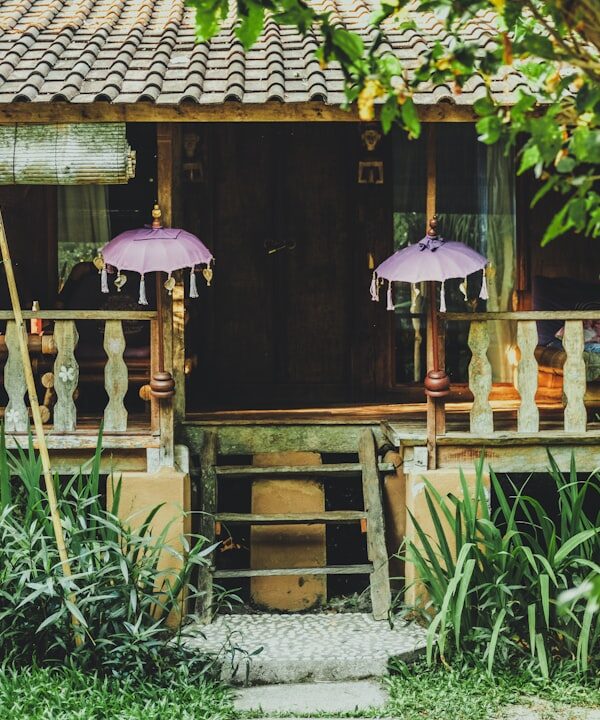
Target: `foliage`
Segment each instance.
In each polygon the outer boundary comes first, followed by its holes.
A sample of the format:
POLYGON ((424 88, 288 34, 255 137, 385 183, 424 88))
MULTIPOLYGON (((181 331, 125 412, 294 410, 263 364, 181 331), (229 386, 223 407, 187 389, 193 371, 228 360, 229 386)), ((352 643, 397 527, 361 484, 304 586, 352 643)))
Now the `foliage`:
MULTIPOLYGON (((545 232, 544 243, 570 230, 600 236, 600 194, 597 189, 600 144, 600 5, 594 0, 385 0, 371 19, 371 41, 366 46, 360 36, 343 28, 328 7, 299 0, 237 0, 237 37, 248 48, 261 34, 267 13, 279 25, 293 25, 302 33, 320 33, 318 58, 323 66, 336 61, 344 72, 347 103, 357 102, 361 121, 374 120, 376 102, 380 107, 379 119, 386 133, 397 122, 412 138, 420 135, 420 120, 413 98, 423 83, 449 84, 458 95, 467 81, 478 73, 489 90, 474 107, 480 118, 477 126, 482 142, 493 144, 503 139, 520 147, 522 173, 532 168, 544 182, 534 202, 550 191, 561 193, 565 200, 545 232), (448 38, 433 44, 421 57, 421 64, 414 69, 384 47, 384 31, 416 31, 432 12, 445 24, 448 38), (489 91, 494 76, 502 73, 510 65, 525 77, 527 87, 513 107, 499 107, 489 91), (495 37, 481 46, 478 33, 462 31, 485 11, 495 12, 495 37)), ((228 18, 229 0, 186 0, 195 9, 199 39, 206 40, 213 36, 228 18)))
POLYGON ((418 541, 407 546, 407 560, 414 562, 429 596, 433 615, 428 631, 428 655, 430 662, 436 652, 445 664, 464 654, 484 660, 490 673, 496 668, 527 665, 533 673, 548 678, 561 661, 570 661, 580 673, 590 673, 596 670, 600 653, 600 617, 584 599, 576 595, 562 603, 558 598, 564 591, 588 582, 600 572, 600 511, 593 517, 586 512, 586 504, 600 494, 600 476, 594 472, 583 482, 579 482, 573 459, 567 476, 560 471, 554 459, 550 457, 549 480, 558 500, 558 519, 553 519, 536 499, 526 495, 526 485, 508 495, 492 471, 491 482, 497 509, 490 511, 483 473, 483 461, 479 462, 474 490, 470 490, 461 472, 462 500, 454 496, 443 497, 426 479, 426 498, 435 529, 435 536, 430 539, 416 523, 418 541), (450 530, 450 542, 446 539, 445 528, 450 530))
POLYGON ((390 695, 389 712, 391 716, 408 720, 486 720, 503 717, 518 717, 516 712, 502 712, 508 705, 530 706, 543 709, 539 716, 552 720, 571 716, 565 706, 600 706, 600 686, 597 680, 584 683, 571 672, 564 671, 555 675, 551 683, 533 680, 527 673, 498 672, 491 678, 483 667, 460 667, 449 670, 440 665, 428 666, 424 663, 406 665, 399 662, 392 670, 391 676, 386 682, 390 695))
POLYGON ((104 720, 116 718, 120 720, 164 720, 171 717, 180 720, 229 720, 235 717, 229 692, 221 687, 193 677, 183 668, 179 668, 173 675, 170 682, 163 685, 148 681, 140 682, 127 677, 119 678, 108 678, 74 669, 25 668, 18 670, 0 670, 0 712, 13 720, 55 720, 68 718, 86 720, 104 720))
POLYGON ((115 482, 113 507, 105 511, 100 493, 100 443, 86 473, 81 470, 62 485, 59 495, 60 512, 73 574, 71 578, 63 575, 48 510, 47 498, 41 487, 41 464, 30 439, 28 448, 8 453, 2 431, 0 435, 0 656, 6 662, 19 666, 31 664, 67 664, 112 675, 167 676, 183 661, 202 673, 207 663, 182 645, 180 631, 175 638, 165 623, 168 616, 182 618, 181 597, 184 590, 194 593, 190 583, 192 572, 203 563, 209 550, 199 541, 184 557, 167 544, 168 526, 159 535, 151 531, 152 521, 160 506, 152 510, 137 530, 119 520, 120 481, 115 482), (176 556, 182 564, 179 571, 161 569, 160 560, 166 553, 176 556), (72 613, 79 623, 72 625, 72 613))

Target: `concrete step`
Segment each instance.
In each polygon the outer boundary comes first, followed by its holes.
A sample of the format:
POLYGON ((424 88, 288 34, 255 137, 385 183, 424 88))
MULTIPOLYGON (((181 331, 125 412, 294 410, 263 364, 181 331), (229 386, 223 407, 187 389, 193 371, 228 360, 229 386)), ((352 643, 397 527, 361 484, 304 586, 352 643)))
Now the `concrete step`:
POLYGON ((346 681, 386 676, 390 658, 397 657, 409 661, 423 653, 425 648, 425 630, 418 625, 397 620, 392 628, 387 621, 375 621, 369 613, 320 613, 316 614, 293 614, 219 615, 212 624, 192 626, 187 633, 187 643, 200 651, 218 657, 221 662, 221 679, 232 684, 269 684, 346 681))
POLYGON ((299 717, 305 718, 310 715, 327 713, 331 714, 368 711, 383 709, 387 702, 387 694, 379 681, 369 680, 351 682, 331 682, 258 686, 237 690, 234 700, 235 710, 239 712, 264 713, 267 717, 274 714, 297 713, 299 717))

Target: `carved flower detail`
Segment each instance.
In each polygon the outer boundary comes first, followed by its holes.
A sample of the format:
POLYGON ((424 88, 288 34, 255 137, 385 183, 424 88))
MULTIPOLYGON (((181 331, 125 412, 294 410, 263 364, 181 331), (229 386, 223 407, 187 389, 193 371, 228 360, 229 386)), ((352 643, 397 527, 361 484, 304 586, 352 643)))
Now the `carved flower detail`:
POLYGON ((12 408, 6 412, 5 419, 8 424, 17 425, 20 419, 20 415, 21 415, 19 411, 12 408))
POLYGON ((69 367, 62 365, 59 371, 59 379, 64 383, 74 380, 75 376, 75 370, 73 367, 69 367))

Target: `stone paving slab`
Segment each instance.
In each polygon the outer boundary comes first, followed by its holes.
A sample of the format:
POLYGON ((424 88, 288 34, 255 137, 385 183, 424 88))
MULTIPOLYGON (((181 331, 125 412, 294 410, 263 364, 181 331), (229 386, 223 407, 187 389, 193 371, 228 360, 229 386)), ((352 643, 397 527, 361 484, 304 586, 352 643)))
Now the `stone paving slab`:
POLYGON ((392 628, 388 622, 373 620, 370 614, 361 613, 317 614, 261 614, 251 615, 231 614, 218 616, 210 626, 197 625, 188 630, 188 644, 202 652, 221 658, 221 679, 232 684, 273 684, 318 681, 344 681, 386 676, 389 659, 397 656, 405 660, 413 660, 425 650, 425 630, 418 625, 397 620, 392 628))
POLYGON ((588 708, 572 706, 568 706, 543 700, 538 700, 529 705, 515 705, 509 706, 502 711, 500 713, 495 720, 600 720, 600 709, 596 708, 588 708))
POLYGON ((363 680, 352 682, 331 682, 258 686, 238 690, 234 699, 234 708, 240 712, 261 711, 266 714, 281 713, 298 713, 304 715, 316 713, 343 713, 381 708, 387 703, 387 694, 377 680, 363 680))

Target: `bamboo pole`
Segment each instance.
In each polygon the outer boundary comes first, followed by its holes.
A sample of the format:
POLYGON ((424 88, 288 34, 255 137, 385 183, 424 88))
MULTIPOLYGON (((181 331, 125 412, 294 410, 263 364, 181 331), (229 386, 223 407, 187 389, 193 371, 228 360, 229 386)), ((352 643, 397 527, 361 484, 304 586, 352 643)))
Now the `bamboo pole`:
MULTIPOLYGON (((9 248, 1 210, 0 211, 0 250, 5 270, 10 297, 16 325, 20 351, 23 366, 38 448, 42 464, 44 480, 49 504, 51 518, 63 574, 67 578, 73 576, 66 548, 48 451, 29 353, 27 331, 23 317, 9 248)), ((77 628, 79 623, 75 615, 71 612, 73 628, 77 628)), ((82 641, 80 633, 76 632, 75 637, 76 644, 80 645, 82 641)), ((68 597, 69 601, 75 605, 75 595, 71 592, 68 597)))

